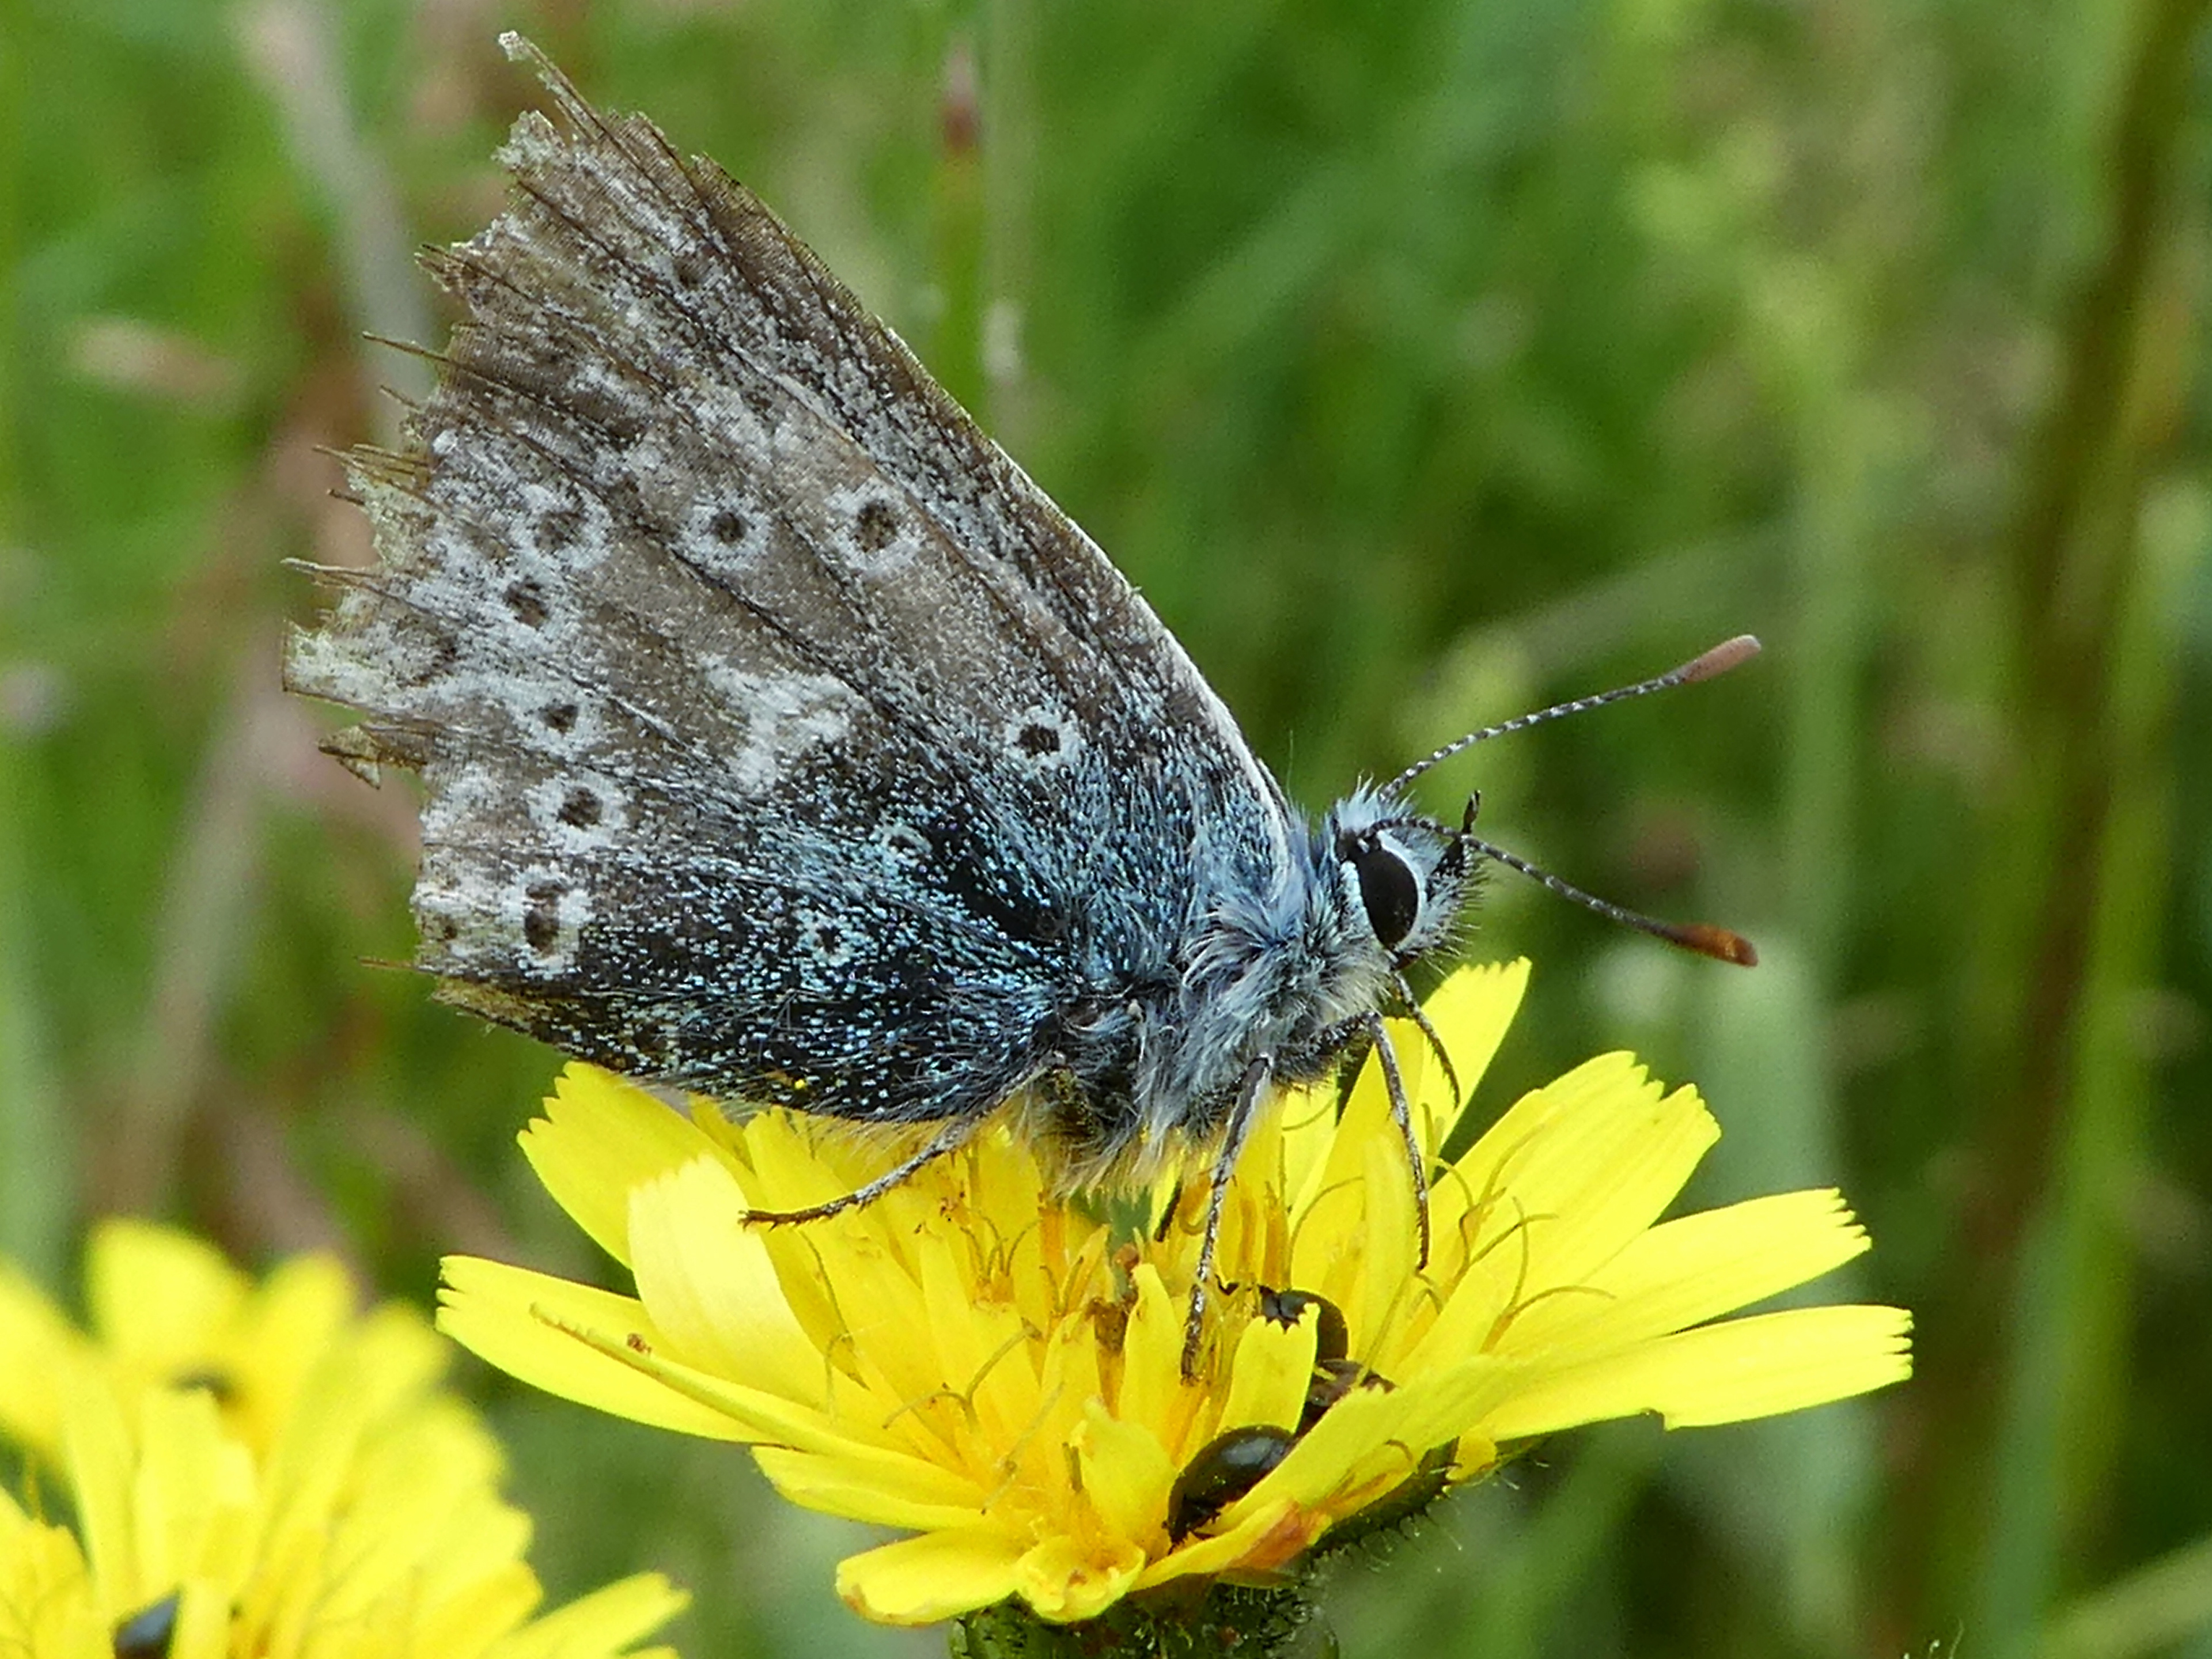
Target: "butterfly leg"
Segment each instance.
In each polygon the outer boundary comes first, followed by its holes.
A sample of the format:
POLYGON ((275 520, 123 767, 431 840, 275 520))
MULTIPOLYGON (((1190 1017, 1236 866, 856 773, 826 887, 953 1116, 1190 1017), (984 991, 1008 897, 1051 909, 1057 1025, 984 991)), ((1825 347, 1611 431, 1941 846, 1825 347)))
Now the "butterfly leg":
POLYGON ((1363 1018, 1384 1080, 1393 1117, 1404 1141, 1413 1186, 1419 1233, 1419 1250, 1416 1267, 1426 1267, 1431 1244, 1427 1181, 1425 1152, 1418 1139, 1398 1058, 1381 1013, 1370 1012, 1363 1018))
POLYGON ((1170 1235, 1181 1206, 1182 1190, 1179 1184, 1169 1195, 1161 1214, 1152 1231, 1152 1242, 1164 1244, 1170 1235))
POLYGON ((1212 1168, 1199 1256, 1194 1277, 1182 1359, 1182 1371, 1186 1380, 1194 1378, 1226 1194, 1237 1162, 1257 1115, 1258 1104, 1274 1071, 1273 1057, 1263 1054, 1255 1058, 1247 1066, 1238 1084, 1236 1103, 1227 1122, 1223 1145, 1212 1168))
POLYGON ((969 1115, 948 1118, 921 1148, 888 1172, 868 1182, 854 1191, 823 1203, 793 1211, 751 1210, 744 1218, 748 1224, 770 1226, 804 1223, 824 1218, 869 1203, 904 1182, 928 1164, 961 1148, 972 1136, 981 1119, 969 1115))
POLYGON ((1402 1006, 1393 1012, 1413 1022, 1422 1032, 1427 1046, 1440 1065, 1452 1098, 1455 1103, 1465 1098, 1455 1070, 1436 1029, 1413 994, 1411 988, 1402 973, 1395 975, 1397 988, 1402 1000, 1402 1006))

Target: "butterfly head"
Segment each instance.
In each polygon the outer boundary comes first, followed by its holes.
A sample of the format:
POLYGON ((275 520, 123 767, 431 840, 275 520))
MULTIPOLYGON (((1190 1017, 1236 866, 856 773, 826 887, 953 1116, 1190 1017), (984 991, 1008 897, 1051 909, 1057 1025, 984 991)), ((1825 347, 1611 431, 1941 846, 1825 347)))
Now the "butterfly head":
POLYGON ((1400 968, 1448 943, 1460 918, 1472 875, 1465 838, 1434 819, 1410 810, 1394 795, 1364 789, 1337 803, 1323 822, 1322 836, 1331 855, 1341 868, 1378 945, 1400 968))

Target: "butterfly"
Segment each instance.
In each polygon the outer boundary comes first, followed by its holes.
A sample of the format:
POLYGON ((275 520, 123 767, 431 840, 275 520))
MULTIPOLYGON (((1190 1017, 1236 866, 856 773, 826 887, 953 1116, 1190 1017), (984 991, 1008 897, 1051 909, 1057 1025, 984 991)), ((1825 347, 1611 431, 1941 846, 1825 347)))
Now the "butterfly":
MULTIPOLYGON (((289 641, 286 684, 363 714, 324 747, 372 781, 386 764, 417 769, 425 784, 416 957, 447 1000, 622 1073, 747 1106, 777 1105, 860 1124, 933 1126, 911 1158, 837 1205, 760 1220, 799 1220, 872 1197, 954 1147, 1017 1092, 1079 1180, 1200 1144, 1217 1149, 1188 1341, 1195 1353, 1227 1172, 1272 1088, 1326 1077, 1355 1050, 1380 1056, 1418 1187, 1423 1169, 1384 1013, 1419 1018, 1406 970, 1451 940, 1485 857, 1526 866, 1480 839, 1415 811, 1406 790, 1423 769, 1498 729, 1719 672, 1756 647, 1735 641, 1659 679, 1469 736, 1380 787, 1356 788, 1314 822, 1296 810, 1187 654, 1121 573, 761 201, 708 160, 684 158, 647 119, 596 111, 533 46, 510 33, 501 44, 542 76, 560 121, 526 112, 501 153, 514 192, 488 228, 423 263, 465 311, 398 450, 355 449, 349 471, 380 550, 373 569, 313 569, 342 592, 330 615, 289 641)), ((1626 919, 1711 955, 1748 957, 1735 934, 1626 919)))

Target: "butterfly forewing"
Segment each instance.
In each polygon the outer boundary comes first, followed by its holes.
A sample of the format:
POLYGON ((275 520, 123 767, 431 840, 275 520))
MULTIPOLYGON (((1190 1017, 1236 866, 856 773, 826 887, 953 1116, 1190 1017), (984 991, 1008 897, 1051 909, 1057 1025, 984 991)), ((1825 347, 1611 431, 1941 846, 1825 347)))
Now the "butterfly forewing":
POLYGON ((467 310, 403 456, 359 455, 354 474, 378 529, 379 568, 349 578, 332 617, 292 644, 288 683, 366 714, 339 753, 419 767, 426 781, 420 959, 456 1000, 589 1058, 731 1098, 783 1101, 834 1114, 918 1119, 976 1112, 1054 1065, 1065 1030, 1127 987, 1156 988, 1218 885, 1262 891, 1280 878, 1293 830, 1279 793, 1185 655, 1103 556, 753 196, 704 161, 683 161, 647 121, 601 117, 538 59, 569 130, 525 115, 504 155, 519 186, 511 208, 478 237, 428 262, 467 310))

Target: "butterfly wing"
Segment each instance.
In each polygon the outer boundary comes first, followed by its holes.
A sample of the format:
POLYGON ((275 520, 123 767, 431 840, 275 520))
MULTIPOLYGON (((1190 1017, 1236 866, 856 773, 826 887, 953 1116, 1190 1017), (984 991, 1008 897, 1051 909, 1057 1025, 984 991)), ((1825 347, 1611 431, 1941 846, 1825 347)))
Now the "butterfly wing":
POLYGON ((1280 793, 1179 646, 1091 541, 984 435, 906 349, 753 196, 708 161, 682 159, 647 120, 595 112, 532 47, 507 36, 508 50, 537 64, 566 126, 526 113, 501 155, 517 185, 510 207, 479 236, 428 262, 467 310, 403 453, 356 452, 352 467, 380 550, 373 571, 323 573, 346 589, 331 617, 290 642, 286 683, 368 717, 326 746, 357 768, 413 766, 425 779, 419 958, 449 999, 611 1067, 723 1096, 896 1121, 979 1111, 1054 1065, 1066 1030, 1136 984, 1158 984, 1220 883, 1264 891, 1286 866, 1294 831, 1280 793))

